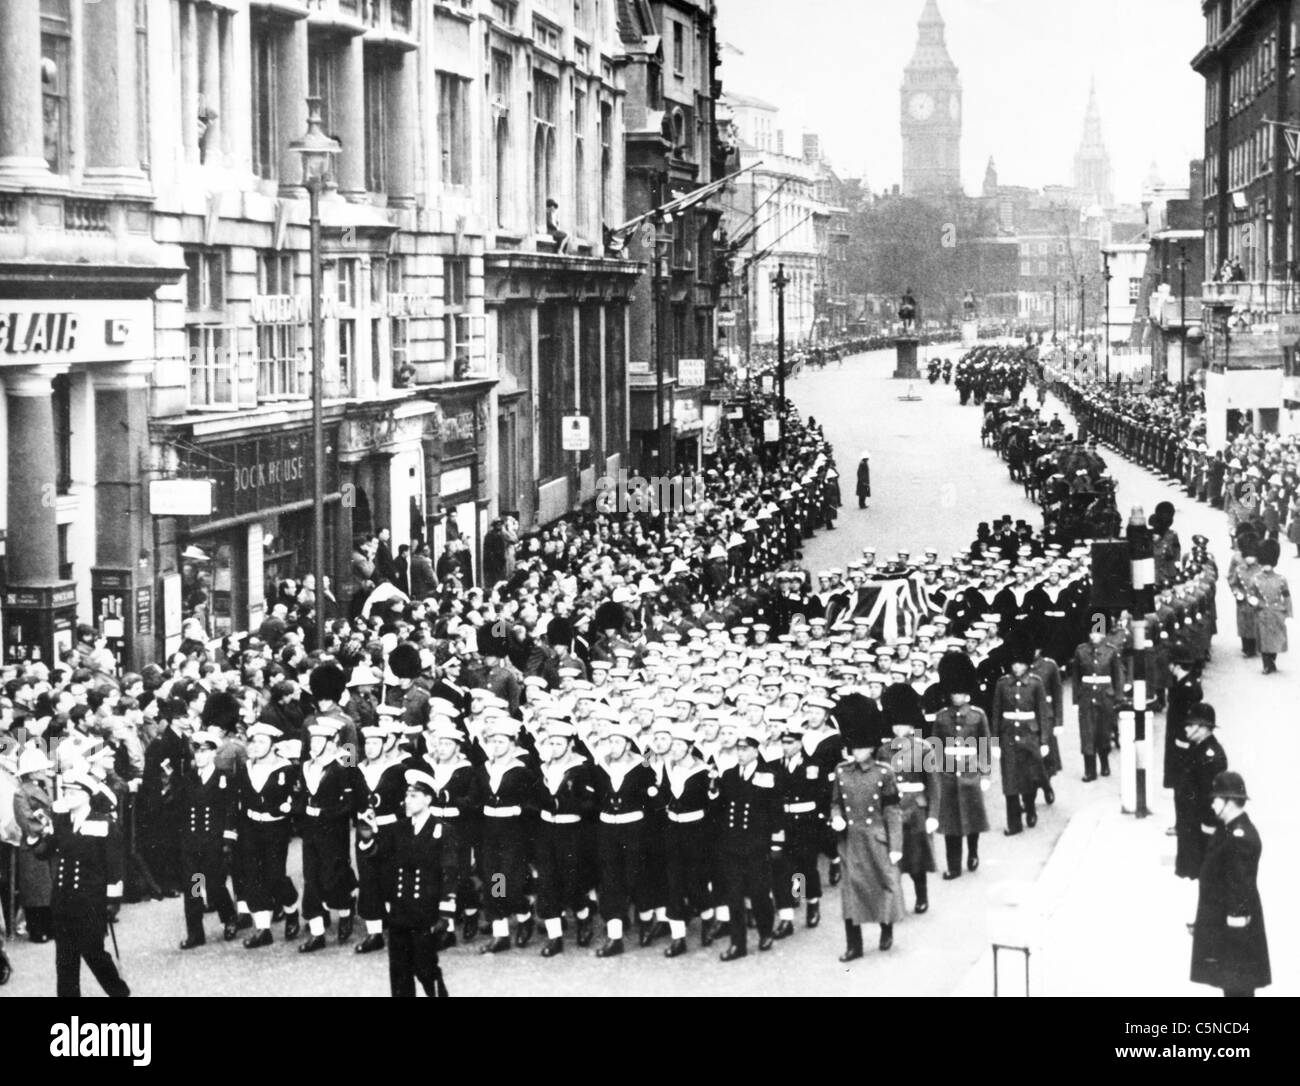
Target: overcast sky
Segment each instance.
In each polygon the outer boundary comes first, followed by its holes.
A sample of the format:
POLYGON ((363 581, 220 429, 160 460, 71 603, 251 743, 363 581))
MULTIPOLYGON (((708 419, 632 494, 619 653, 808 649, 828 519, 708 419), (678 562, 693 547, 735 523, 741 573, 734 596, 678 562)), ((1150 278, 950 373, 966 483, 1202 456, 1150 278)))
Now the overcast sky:
MULTIPOLYGON (((1112 158, 1117 201, 1135 204, 1153 159, 1165 181, 1185 183, 1188 161, 1203 154, 1203 81, 1188 65, 1204 40, 1204 21, 1195 0, 939 0, 949 51, 959 70, 963 91, 962 162, 965 191, 978 194, 989 156, 996 158, 1000 183, 1031 186, 1070 182, 1074 153, 1081 139, 1090 78, 1096 76, 1104 139, 1112 158)), ((843 176, 865 175, 875 192, 901 181, 899 93, 903 70, 914 52, 923 0, 718 0, 720 38, 743 51, 743 57, 723 48, 723 87, 762 98, 781 108, 788 150, 799 153, 803 131, 819 131, 827 157, 843 176)))

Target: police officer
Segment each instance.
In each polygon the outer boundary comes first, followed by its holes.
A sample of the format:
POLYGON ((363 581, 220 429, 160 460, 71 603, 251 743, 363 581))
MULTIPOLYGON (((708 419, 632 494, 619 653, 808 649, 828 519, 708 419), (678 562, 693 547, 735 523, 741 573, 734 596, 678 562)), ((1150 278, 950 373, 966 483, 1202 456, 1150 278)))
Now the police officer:
POLYGON ((902 822, 896 778, 890 766, 876 757, 879 750, 888 758, 884 721, 879 711, 859 695, 849 694, 840 700, 836 712, 850 757, 837 768, 831 796, 831 826, 840 836, 840 850, 844 865, 842 890, 847 949, 839 961, 848 963, 863 956, 862 923, 880 924, 879 948, 885 952, 893 946, 893 924, 904 917, 904 905, 898 866, 903 856, 902 822))
POLYGON ((759 936, 759 950, 764 951, 774 946, 771 853, 783 851, 785 837, 781 822, 781 799, 774 770, 762 768, 758 754, 764 739, 752 727, 737 727, 736 764, 723 771, 709 794, 718 800, 718 849, 722 885, 729 914, 731 943, 719 957, 724 961, 733 961, 748 955, 745 899, 749 898, 759 936))
POLYGON ((63 795, 52 818, 40 815, 41 840, 36 847, 37 857, 53 861, 54 883, 51 911, 55 947, 57 997, 80 997, 80 966, 83 959, 109 997, 127 997, 131 993, 103 945, 107 925, 116 913, 123 891, 123 852, 120 830, 109 815, 91 811, 91 798, 99 787, 83 768, 76 767, 63 776, 63 795))
POLYGON ((226 886, 226 853, 234 846, 227 834, 235 801, 235 790, 228 775, 214 766, 216 752, 225 741, 220 732, 198 731, 193 736, 194 762, 182 771, 177 788, 181 832, 180 851, 186 883, 183 899, 187 934, 179 949, 186 950, 205 945, 203 921, 205 901, 217 911, 226 941, 234 940, 238 931, 234 905, 226 886))
POLYGON ((1184 731, 1189 742, 1184 771, 1175 790, 1177 845, 1175 873, 1179 878, 1195 879, 1199 877, 1208 841, 1215 831, 1215 824, 1212 785, 1218 774, 1228 770, 1227 757, 1217 739, 1217 715, 1212 705, 1203 702, 1189 710, 1184 731))
MULTIPOLYGON (((438 926, 442 868, 442 826, 429 813, 437 787, 429 775, 420 770, 407 769, 404 774, 407 786, 404 804, 406 817, 397 824, 392 840, 392 878, 389 896, 389 935, 388 939, 390 990, 393 997, 414 997, 417 978, 428 997, 444 997, 448 994, 438 962, 438 926)), ((376 847, 372 828, 362 825, 363 848, 376 847)))
POLYGON ((1193 931, 1191 981, 1221 988, 1225 997, 1249 997, 1272 982, 1263 912, 1256 880, 1262 847, 1259 834, 1244 809, 1249 798, 1242 777, 1234 772, 1220 772, 1211 783, 1211 800, 1217 825, 1207 848, 1200 873, 1197 911, 1193 931))

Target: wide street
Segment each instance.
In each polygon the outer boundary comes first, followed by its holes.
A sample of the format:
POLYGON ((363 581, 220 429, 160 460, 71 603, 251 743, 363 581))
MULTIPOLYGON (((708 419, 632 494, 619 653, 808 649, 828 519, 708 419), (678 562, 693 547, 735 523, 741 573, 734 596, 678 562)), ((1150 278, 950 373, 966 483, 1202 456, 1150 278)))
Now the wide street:
MULTIPOLYGON (((717 949, 702 950, 692 925, 689 956, 664 961, 661 947, 630 950, 621 960, 601 961, 569 942, 563 958, 539 959, 539 943, 484 960, 473 945, 447 953, 443 966, 452 995, 935 995, 991 992, 987 975, 972 973, 988 950, 988 908, 1008 884, 1035 881, 1074 814, 1118 811, 1118 775, 1084 786, 1073 712, 1069 711, 1055 806, 1041 809, 1038 827, 1011 841, 1003 838, 1004 813, 997 783, 987 796, 992 831, 983 838, 981 870, 950 883, 931 875, 931 910, 898 925, 894 949, 881 955, 869 931, 866 958, 846 968, 836 961, 843 939, 837 890, 827 890, 822 927, 808 932, 799 915, 796 936, 732 965, 717 961, 717 949)), ((934 546, 944 557, 972 541, 977 523, 1006 514, 1041 521, 994 453, 979 444, 980 408, 960 407, 953 387, 916 382, 909 389, 920 400, 905 403, 909 383, 892 381, 893 355, 882 351, 792 379, 787 391, 802 413, 821 422, 836 450, 845 505, 836 529, 809 542, 803 554, 812 571, 844 565, 870 543, 883 555, 934 546), (861 512, 853 495, 855 465, 864 448, 871 452, 874 496, 861 512)), ((1260 891, 1270 916, 1275 986, 1264 994, 1294 990, 1298 938, 1280 922, 1297 889, 1283 842, 1300 835, 1300 811, 1289 802, 1293 755, 1282 745, 1294 723, 1298 683, 1294 653, 1281 659, 1281 673, 1265 680, 1257 661, 1242 661, 1234 636, 1232 599, 1220 580, 1221 621, 1205 695, 1219 707, 1223 742, 1233 766, 1242 770, 1255 801, 1250 809, 1265 841, 1260 891)), ((117 926, 125 977, 138 995, 387 995, 386 956, 357 957, 348 946, 305 957, 285 942, 254 953, 220 941, 215 916, 209 919, 209 946, 184 954, 175 948, 183 933, 179 900, 126 907, 117 926)), ((1185 883, 1186 914, 1151 916, 1149 902, 1129 899, 1129 864, 1144 862, 1139 851, 1119 848, 1109 870, 1083 872, 1069 893, 1096 919, 1090 930, 1078 931, 1078 953, 1104 970, 1113 931, 1144 924, 1177 931, 1191 914, 1191 886, 1185 883)), ((1197 531, 1207 534, 1223 571, 1227 565, 1226 520, 1221 512, 1195 503, 1140 469, 1105 453, 1118 482, 1121 511, 1137 502, 1149 512, 1163 496, 1175 501, 1184 546, 1197 531)), ((13 943, 15 975, 5 994, 48 995, 53 993, 53 944, 38 946, 13 943)), ((1172 799, 1158 788, 1158 769, 1150 798, 1155 817, 1141 826, 1143 841, 1157 849, 1171 895, 1173 838, 1154 839, 1172 820, 1172 799)), ((1169 972, 1144 989, 1127 969, 1131 994, 1214 994, 1186 984, 1186 964, 1174 942, 1169 972)), ((1294 557, 1283 559, 1282 571, 1300 584, 1294 557)), ((961 352, 954 344, 930 349, 955 360, 961 352)), ((904 880, 909 909, 913 899, 910 880, 904 880)), ((83 990, 99 994, 88 975, 83 990)))

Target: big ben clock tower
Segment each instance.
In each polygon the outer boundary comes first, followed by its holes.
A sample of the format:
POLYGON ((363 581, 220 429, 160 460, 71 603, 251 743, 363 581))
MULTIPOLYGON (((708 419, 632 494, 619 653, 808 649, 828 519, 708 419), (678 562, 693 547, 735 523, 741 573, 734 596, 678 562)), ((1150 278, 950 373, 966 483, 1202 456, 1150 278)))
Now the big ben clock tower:
POLYGON ((901 91, 901 127, 903 154, 903 193, 908 196, 946 196, 960 194, 961 86, 957 68, 949 55, 945 41, 945 25, 935 0, 928 0, 918 24, 919 33, 915 53, 905 70, 901 91))

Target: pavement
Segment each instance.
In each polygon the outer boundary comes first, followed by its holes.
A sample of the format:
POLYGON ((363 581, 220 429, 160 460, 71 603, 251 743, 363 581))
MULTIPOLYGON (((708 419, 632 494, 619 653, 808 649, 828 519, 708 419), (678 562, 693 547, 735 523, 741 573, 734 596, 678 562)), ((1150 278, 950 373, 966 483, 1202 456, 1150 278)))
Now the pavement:
MULTIPOLYGON (((542 961, 538 944, 483 960, 474 944, 447 952, 443 965, 451 994, 458 996, 992 995, 992 936, 1014 941, 1031 929, 1030 992, 1034 995, 1218 995, 1187 982, 1191 943, 1183 925, 1194 914, 1194 885, 1173 876, 1172 795, 1152 788, 1152 817, 1140 821, 1120 812, 1118 774, 1084 786, 1073 709, 1069 709, 1055 806, 1041 808, 1039 825, 1013 840, 1002 837, 1004 818, 997 782, 986 797, 992 830, 982 838, 980 870, 950 883, 930 876, 930 912, 899 922, 892 951, 881 954, 868 931, 866 958, 845 968, 836 961, 844 941, 838 890, 826 889, 821 927, 806 931, 799 915, 796 934, 768 953, 725 965, 691 933, 689 955, 667 962, 657 947, 602 961, 570 944, 562 957, 542 961)), ((961 406, 952 386, 892 381, 892 352, 875 352, 790 380, 787 391, 804 416, 816 416, 836 449, 845 504, 836 528, 805 543, 804 560, 814 572, 856 558, 867 543, 884 553, 935 546, 944 556, 971 543, 978 522, 1006 514, 1042 523, 995 453, 980 446, 981 409, 961 406), (852 493, 857 459, 863 448, 871 449, 874 497, 861 512, 852 493)), ((1265 842, 1259 882, 1267 914, 1275 984, 1261 995, 1294 994, 1300 983, 1300 944, 1282 918, 1296 898, 1297 882, 1285 842, 1300 839, 1300 805, 1289 803, 1293 757, 1283 744, 1293 730, 1300 683, 1284 655, 1278 676, 1262 677, 1258 661, 1241 660, 1233 628, 1234 603, 1221 580, 1218 612, 1225 617, 1205 683, 1208 699, 1217 705, 1230 764, 1243 773, 1254 798, 1250 810, 1265 842)), ((386 956, 359 957, 343 947, 304 957, 282 942, 254 953, 220 941, 184 954, 175 948, 184 933, 179 899, 127 907, 117 927, 126 976, 137 995, 387 995, 386 956)), ((1123 510, 1136 501, 1149 512, 1163 496, 1174 502, 1183 541, 1203 531, 1225 572, 1228 555, 1226 517, 1110 453, 1123 510)), ((10 944, 16 972, 5 995, 53 994, 53 945, 10 944)), ((1000 993, 1024 994, 1024 957, 1001 952, 1000 993)), ((1283 560, 1282 572, 1300 585, 1300 562, 1283 560)), ((96 982, 83 970, 83 991, 98 996, 96 982)), ((934 349, 938 357, 959 357, 954 345, 934 349)), ((1153 749, 1163 749, 1159 719, 1153 749)), ((903 879, 909 911, 914 888, 903 879)), ((212 916, 209 938, 220 938, 212 916)))

